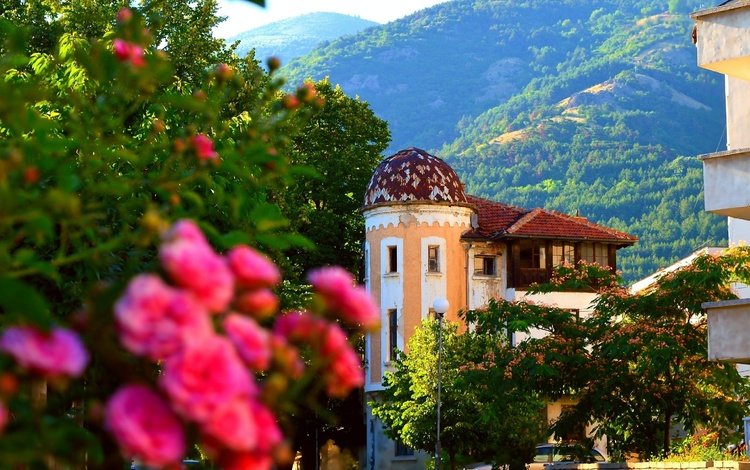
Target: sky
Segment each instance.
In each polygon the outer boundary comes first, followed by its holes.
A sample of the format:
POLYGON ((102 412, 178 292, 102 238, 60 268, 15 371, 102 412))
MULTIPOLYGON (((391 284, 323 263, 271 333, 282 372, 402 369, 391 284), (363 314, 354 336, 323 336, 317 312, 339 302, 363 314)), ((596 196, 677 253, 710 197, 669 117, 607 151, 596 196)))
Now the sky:
POLYGON ((226 21, 217 29, 216 35, 223 38, 227 38, 244 31, 272 22, 291 17, 313 12, 336 12, 355 16, 381 23, 385 23, 402 17, 421 9, 440 3, 446 0, 266 0, 266 7, 262 8, 245 0, 219 0, 219 15, 228 17, 226 21))

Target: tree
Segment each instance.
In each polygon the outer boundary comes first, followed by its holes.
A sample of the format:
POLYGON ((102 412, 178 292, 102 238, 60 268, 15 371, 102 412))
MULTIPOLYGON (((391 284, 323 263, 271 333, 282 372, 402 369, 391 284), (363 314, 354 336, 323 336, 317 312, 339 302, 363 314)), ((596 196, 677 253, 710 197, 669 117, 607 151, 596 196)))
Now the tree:
POLYGON ((747 281, 750 270, 750 249, 737 247, 721 256, 702 255, 690 266, 661 277, 646 292, 633 294, 619 284, 612 273, 592 265, 562 266, 551 284, 537 287, 534 292, 587 289, 598 292, 593 314, 585 319, 563 310, 521 302, 493 301, 485 312, 478 313, 478 328, 509 328, 515 331, 544 330, 547 336, 527 340, 518 346, 516 360, 511 372, 513 380, 523 382, 551 401, 572 394, 577 400, 575 407, 564 414, 549 430, 559 436, 587 424, 595 424, 595 436, 606 436, 610 453, 616 459, 635 452, 645 459, 669 452, 669 431, 674 423, 682 423, 690 433, 701 427, 707 427, 725 434, 735 427, 748 410, 748 384, 730 364, 710 362, 706 359, 706 319, 700 303, 707 301, 732 298, 731 281, 738 279, 747 281))
MULTIPOLYGON (((456 324, 446 323, 443 333, 443 365, 441 401, 441 445, 448 457, 450 466, 454 469, 459 457, 493 461, 499 464, 509 464, 514 469, 521 469, 532 457, 534 448, 542 433, 539 412, 543 404, 534 394, 517 386, 504 375, 505 367, 512 363, 512 351, 503 334, 465 332, 458 336, 456 324)), ((385 389, 371 405, 375 416, 381 419, 389 436, 411 447, 429 452, 434 451, 436 439, 437 321, 425 321, 409 340, 408 353, 400 352, 395 362, 395 371, 386 374, 385 389)))
MULTIPOLYGON (((0 93, 4 97, 0 106, 0 310, 3 327, 20 324, 46 331, 54 325, 76 327, 93 359, 83 379, 50 380, 47 400, 37 400, 25 385, 35 377, 34 372, 0 353, 0 412, 10 408, 14 415, 0 440, 0 460, 5 464, 41 467, 52 461, 70 467, 121 468, 124 464, 101 419, 101 404, 122 382, 154 383, 160 366, 126 355, 118 342, 112 307, 129 278, 158 267, 157 246, 170 222, 181 218, 199 221, 200 229, 221 252, 242 243, 283 251, 299 240, 288 232, 280 211, 269 195, 293 174, 285 146, 319 105, 314 103, 289 104, 294 95, 283 95, 278 77, 264 73, 251 57, 240 62, 219 42, 207 44, 203 63, 179 54, 175 62, 154 42, 185 31, 175 30, 161 35, 148 10, 154 3, 142 2, 137 9, 123 11, 119 20, 97 20, 111 4, 104 2, 27 2, 17 2, 11 18, 23 18, 27 10, 34 16, 16 24, 0 18, 0 93), (49 25, 49 36, 34 42, 44 24, 49 25), (74 16, 77 7, 92 8, 89 15, 74 16), (228 56, 229 65, 210 62, 228 56)), ((320 396, 320 374, 313 373, 290 390, 288 377, 252 375, 260 388, 273 388, 263 398, 289 408, 309 406, 308 397, 290 397, 312 386, 311 401, 320 396)), ((214 2, 190 2, 172 20, 211 29, 214 2)), ((274 359, 293 369, 296 352, 274 359)), ((347 356, 349 366, 357 362, 354 352, 347 356)), ((210 30, 203 30, 198 39, 210 38, 210 30)), ((47 382, 37 381, 34 390, 42 390, 47 382)), ((0 413, 0 428, 7 423, 0 413)), ((191 44, 199 50, 201 40, 191 44)))
POLYGON ((293 260, 301 273, 313 266, 337 263, 354 273, 360 273, 363 254, 361 241, 364 237, 364 222, 359 212, 366 187, 390 140, 390 133, 386 122, 377 117, 367 103, 357 98, 349 98, 338 85, 334 87, 327 79, 308 85, 314 88, 316 96, 324 100, 326 104, 323 110, 304 124, 300 133, 293 139, 291 160, 294 164, 308 167, 313 170, 313 174, 299 175, 291 185, 285 189, 282 198, 285 214, 293 223, 292 227, 315 243, 316 249, 293 260))
POLYGON ((619 456, 633 451, 645 458, 668 453, 670 445, 670 428, 679 421, 690 433, 701 427, 715 430, 726 436, 748 412, 750 384, 740 376, 732 364, 713 362, 707 360, 707 320, 701 306, 703 302, 736 298, 731 288, 732 281, 750 281, 750 251, 746 246, 729 250, 718 256, 702 255, 689 266, 660 277, 645 293, 633 294, 621 288, 603 291, 595 303, 595 313, 588 324, 593 376, 578 390, 579 402, 573 413, 597 424, 597 435, 607 435, 612 449, 619 456))

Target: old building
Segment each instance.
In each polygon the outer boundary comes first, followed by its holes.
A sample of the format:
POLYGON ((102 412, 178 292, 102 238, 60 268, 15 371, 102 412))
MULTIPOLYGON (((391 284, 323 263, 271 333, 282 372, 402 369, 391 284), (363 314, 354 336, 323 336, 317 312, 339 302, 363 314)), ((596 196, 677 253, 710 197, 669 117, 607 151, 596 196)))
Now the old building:
MULTIPOLYGON (((530 210, 468 195, 454 170, 442 160, 416 148, 408 148, 384 160, 375 171, 365 194, 363 212, 366 225, 365 258, 365 284, 381 308, 381 330, 367 337, 365 391, 368 398, 382 389, 383 373, 389 369, 394 349, 403 350, 409 338, 422 320, 430 316, 435 298, 446 298, 450 305, 446 319, 459 322, 458 313, 461 309, 483 307, 491 297, 518 300, 524 298, 586 314, 595 294, 584 292, 560 292, 529 297, 526 292, 530 284, 548 280, 555 266, 565 262, 573 263, 583 259, 616 269, 617 249, 635 244, 635 237, 591 222, 583 218, 538 208, 530 210)), ((367 458, 364 466, 370 470, 396 468, 423 469, 426 457, 394 443, 384 436, 379 422, 368 412, 367 458)), ((548 407, 548 420, 558 417, 562 405, 557 403, 548 407)), ((514 336, 514 343, 524 339, 514 336)))

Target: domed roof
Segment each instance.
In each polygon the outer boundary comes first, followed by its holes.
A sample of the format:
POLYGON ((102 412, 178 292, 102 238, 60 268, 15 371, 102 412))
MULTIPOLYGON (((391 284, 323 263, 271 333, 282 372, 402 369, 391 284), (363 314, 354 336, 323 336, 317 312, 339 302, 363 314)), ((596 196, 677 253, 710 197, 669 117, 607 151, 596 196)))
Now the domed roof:
POLYGON ((420 149, 412 147, 400 151, 384 160, 375 170, 366 191, 364 201, 364 207, 386 203, 415 202, 419 201, 445 203, 460 205, 469 205, 460 180, 454 170, 442 160, 420 149))

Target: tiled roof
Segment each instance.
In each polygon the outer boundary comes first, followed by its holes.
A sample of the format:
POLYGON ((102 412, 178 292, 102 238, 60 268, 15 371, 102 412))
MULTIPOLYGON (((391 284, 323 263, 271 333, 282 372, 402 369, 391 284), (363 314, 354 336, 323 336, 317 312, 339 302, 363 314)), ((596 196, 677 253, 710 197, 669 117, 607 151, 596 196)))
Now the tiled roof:
POLYGON ((420 149, 412 147, 400 151, 384 160, 375 170, 365 193, 364 207, 382 203, 391 203, 425 201, 463 205, 468 203, 460 180, 452 168, 442 160, 420 149))
POLYGON ((476 238, 489 239, 504 232, 524 215, 529 211, 525 209, 469 195, 467 197, 468 202, 477 209, 477 227, 473 230, 464 234, 464 238, 476 238))
POLYGON ((636 242, 637 238, 625 233, 593 223, 582 217, 571 216, 554 211, 538 208, 529 210, 500 203, 468 195, 468 201, 477 208, 478 216, 478 227, 464 234, 464 238, 483 239, 490 239, 494 240, 512 238, 540 238, 585 241, 607 241, 630 245, 636 242))

